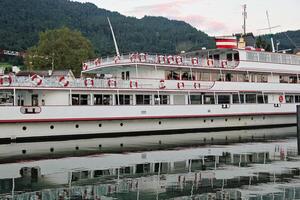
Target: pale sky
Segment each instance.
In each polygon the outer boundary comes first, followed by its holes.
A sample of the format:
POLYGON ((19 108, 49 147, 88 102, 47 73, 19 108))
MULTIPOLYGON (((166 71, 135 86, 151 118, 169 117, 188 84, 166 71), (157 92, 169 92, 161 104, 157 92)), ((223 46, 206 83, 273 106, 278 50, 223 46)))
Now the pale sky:
POLYGON ((145 15, 156 16, 163 16, 172 19, 182 20, 203 31, 212 36, 221 35, 230 35, 234 33, 242 32, 242 25, 243 21, 242 10, 242 5, 247 3, 247 10, 248 14, 247 23, 247 32, 253 32, 256 34, 262 34, 269 33, 269 31, 259 31, 258 29, 268 28, 268 23, 266 15, 266 9, 269 13, 271 27, 280 25, 280 27, 273 30, 273 32, 278 32, 290 30, 300 30, 300 0, 74 0, 72 1, 87 2, 92 2, 100 8, 118 12, 124 15, 141 18, 145 15))

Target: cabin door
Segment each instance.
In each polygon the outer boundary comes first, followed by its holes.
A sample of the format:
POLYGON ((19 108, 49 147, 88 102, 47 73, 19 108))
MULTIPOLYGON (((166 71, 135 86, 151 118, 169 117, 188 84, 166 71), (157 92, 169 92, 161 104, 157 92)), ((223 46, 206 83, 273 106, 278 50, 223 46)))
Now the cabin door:
POLYGON ((32 102, 32 106, 38 106, 38 95, 36 94, 32 94, 32 99, 31 97, 32 102))

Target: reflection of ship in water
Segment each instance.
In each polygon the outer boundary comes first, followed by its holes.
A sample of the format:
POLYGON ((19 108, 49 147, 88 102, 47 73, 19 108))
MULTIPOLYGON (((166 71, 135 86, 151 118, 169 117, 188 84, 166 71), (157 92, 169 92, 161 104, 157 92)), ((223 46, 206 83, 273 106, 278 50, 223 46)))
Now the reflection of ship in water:
MULTIPOLYGON (((249 190, 256 185, 274 183, 286 183, 290 181, 296 181, 300 170, 300 162, 277 161, 286 159, 286 154, 290 145, 258 144, 244 144, 242 148, 238 146, 218 146, 210 148, 183 149, 174 151, 163 151, 123 154, 108 154, 96 156, 76 158, 68 158, 56 160, 44 160, 25 163, 18 163, 4 164, 0 166, 0 191, 3 197, 10 197, 13 191, 15 199, 71 199, 120 199, 188 199, 192 197, 196 199, 241 199, 244 191, 250 194, 249 190), (256 149, 263 149, 261 152, 256 149)), ((296 187, 300 182, 285 188, 285 192, 300 189, 296 187)))

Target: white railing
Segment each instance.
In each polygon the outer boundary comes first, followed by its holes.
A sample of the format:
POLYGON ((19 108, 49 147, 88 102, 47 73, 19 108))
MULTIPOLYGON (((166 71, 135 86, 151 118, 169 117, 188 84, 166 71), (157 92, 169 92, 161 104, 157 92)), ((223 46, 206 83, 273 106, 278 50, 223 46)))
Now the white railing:
POLYGON ((11 77, 12 82, 6 85, 0 85, 0 87, 19 87, 42 88, 92 88, 115 89, 161 89, 172 90, 176 89, 181 90, 189 90, 210 89, 214 85, 214 81, 210 81, 176 80, 171 80, 149 79, 134 79, 128 80, 116 79, 112 79, 84 78, 72 80, 61 79, 61 77, 49 78, 39 77, 40 81, 33 81, 31 77, 11 77))
POLYGON ((89 71, 93 69, 103 66, 120 64, 141 63, 165 65, 190 66, 208 67, 225 68, 235 68, 239 63, 239 61, 235 61, 221 60, 204 58, 196 57, 186 57, 170 55, 152 55, 146 54, 140 53, 142 54, 137 54, 121 55, 120 57, 114 56, 116 57, 98 58, 92 60, 86 61, 88 62, 83 63, 82 70, 85 71, 89 71))

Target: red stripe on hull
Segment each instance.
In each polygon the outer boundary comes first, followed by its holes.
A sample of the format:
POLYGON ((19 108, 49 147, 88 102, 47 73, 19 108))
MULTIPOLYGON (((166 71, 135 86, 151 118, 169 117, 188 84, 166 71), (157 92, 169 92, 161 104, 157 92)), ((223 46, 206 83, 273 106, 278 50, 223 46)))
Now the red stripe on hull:
POLYGON ((235 45, 217 45, 217 48, 220 49, 233 49, 238 47, 235 45))

